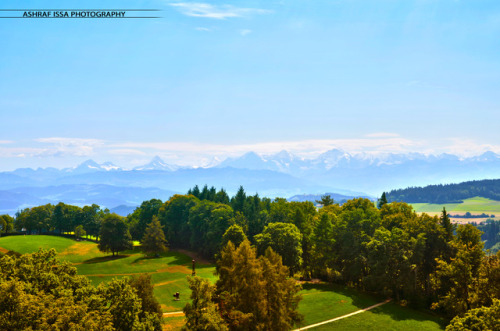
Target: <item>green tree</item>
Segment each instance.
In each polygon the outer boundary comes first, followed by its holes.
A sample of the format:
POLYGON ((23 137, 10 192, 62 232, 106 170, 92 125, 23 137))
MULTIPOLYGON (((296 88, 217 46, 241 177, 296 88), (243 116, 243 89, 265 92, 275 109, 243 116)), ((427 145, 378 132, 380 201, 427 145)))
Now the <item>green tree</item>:
POLYGON ((188 222, 191 236, 190 239, 191 248, 194 249, 206 257, 211 258, 220 250, 220 245, 223 235, 230 226, 234 224, 233 211, 231 207, 227 205, 212 202, 207 200, 203 200, 191 208, 189 212, 189 218, 188 222))
POLYGON ((235 212, 242 212, 243 210, 246 198, 246 194, 242 186, 240 186, 236 194, 231 200, 231 206, 235 212))
POLYGON ((10 215, 4 214, 5 215, 0 215, 0 235, 3 233, 8 233, 12 231, 14 227, 14 217, 13 219, 10 215))
POLYGON ((263 255, 269 246, 282 257, 284 265, 285 265, 289 268, 291 273, 298 271, 302 263, 302 236, 296 225, 289 223, 272 223, 265 227, 263 232, 255 237, 257 248, 259 255, 263 255))
POLYGON ((54 329, 61 330, 113 330, 111 316, 107 310, 102 298, 97 296, 94 288, 86 277, 77 275, 76 269, 67 262, 59 262, 56 258, 56 253, 54 249, 48 251, 40 250, 36 253, 17 256, 13 255, 0 258, 0 330, 23 330, 27 329, 42 330, 54 329))
POLYGON ((495 299, 500 299, 500 251, 498 251, 496 255, 489 254, 482 259, 478 278, 474 285, 472 295, 471 304, 473 307, 488 306, 492 305, 492 304, 495 299))
POLYGON ((103 252, 111 252, 113 256, 118 252, 133 248, 132 247, 132 242, 131 237, 126 224, 123 218, 115 213, 106 215, 102 222, 100 236, 101 239, 98 245, 99 250, 103 252))
POLYGON ((335 242, 333 229, 333 225, 327 212, 320 215, 320 220, 315 228, 312 239, 313 245, 313 257, 315 273, 322 276, 326 276, 330 273, 328 269, 333 268, 334 257, 335 251, 334 253, 335 242))
POLYGON ((381 209, 384 205, 388 203, 386 196, 386 194, 387 193, 383 192, 380 199, 379 198, 377 206, 379 210, 380 209, 381 209))
POLYGON ((29 233, 36 230, 40 235, 44 231, 50 231, 52 227, 52 214, 54 207, 50 204, 46 204, 48 205, 44 205, 31 208, 27 216, 25 225, 29 233))
POLYGON ((452 243, 453 247, 456 252, 455 256, 448 262, 439 259, 437 269, 433 277, 434 287, 439 296, 437 302, 433 303, 433 308, 442 307, 450 316, 461 315, 471 308, 471 303, 473 299, 473 284, 478 279, 481 263, 484 255, 483 248, 483 244, 480 239, 481 232, 470 223, 465 225, 460 225, 457 229, 457 234, 452 243))
POLYGON ((215 331, 223 331, 228 329, 225 322, 221 317, 218 307, 214 300, 215 287, 207 280, 197 276, 193 277, 188 276, 187 278, 191 292, 191 303, 187 303, 183 310, 186 317, 186 323, 183 330, 191 330, 196 331, 200 330, 215 331))
POLYGON ((412 263, 413 254, 417 241, 415 238, 410 238, 408 233, 398 228, 394 228, 390 231, 382 227, 375 231, 373 238, 366 244, 368 252, 368 265, 370 269, 370 273, 365 278, 365 282, 368 286, 371 289, 389 296, 395 296, 399 302, 404 289, 415 283, 414 276, 412 272, 413 268, 412 263))
POLYGON ((157 316, 159 322, 162 317, 162 311, 161 307, 154 294, 154 287, 152 281, 151 275, 147 274, 141 274, 141 275, 133 277, 129 279, 129 283, 136 292, 137 295, 141 301, 141 310, 138 316, 142 319, 146 319, 148 313, 157 316))
POLYGON ((320 200, 316 200, 315 202, 322 205, 322 207, 326 207, 334 204, 334 200, 332 199, 330 195, 326 194, 322 196, 320 200))
POLYGON ((133 228, 130 229, 133 239, 138 240, 143 238, 147 227, 151 222, 155 216, 157 216, 159 211, 163 204, 161 200, 157 199, 153 199, 146 201, 142 202, 141 206, 137 208, 132 215, 134 216, 133 224, 133 228))
POLYGON ((74 233, 75 237, 77 238, 81 238, 85 236, 86 235, 86 231, 84 230, 83 225, 79 225, 75 228, 74 233))
POLYGON ((93 236, 98 240, 100 232, 100 227, 103 219, 105 215, 105 211, 101 210, 99 206, 95 204, 90 205, 92 206, 85 206, 81 209, 79 217, 81 218, 81 222, 87 235, 93 236))
POLYGON ((456 316, 446 328, 446 331, 473 331, 500 330, 500 300, 496 299, 490 307, 485 306, 470 310, 463 316, 456 316))
POLYGON ((167 242, 164 235, 163 228, 160 223, 157 217, 155 215, 152 221, 147 227, 143 238, 141 243, 142 245, 142 249, 146 254, 150 255, 154 254, 158 255, 159 254, 167 251, 167 242))
POLYGON ((450 241, 453 237, 454 227, 452 223, 444 206, 442 212, 440 219, 440 223, 444 230, 446 235, 445 234, 446 241, 450 241))
POLYGON ((217 289, 217 294, 221 301, 222 315, 230 330, 288 330, 296 323, 301 320, 301 316, 297 313, 298 304, 301 298, 297 294, 300 289, 293 279, 288 279, 289 269, 282 264, 281 257, 268 248, 263 256, 257 258, 255 249, 251 247, 249 241, 245 239, 236 250, 231 242, 221 251, 221 258, 217 262, 217 273, 219 277, 216 285, 217 289))
POLYGON ((296 283, 294 279, 288 278, 289 271, 287 267, 283 265, 281 257, 277 254, 269 247, 266 251, 265 255, 260 257, 260 262, 262 269, 263 284, 262 289, 266 304, 266 309, 264 317, 264 330, 290 330, 296 324, 300 322, 304 318, 297 311, 299 303, 302 297, 298 294, 301 288, 296 283))
POLYGON ((160 209, 158 215, 160 222, 165 228, 166 239, 172 248, 190 248, 190 228, 188 222, 190 213, 190 209, 199 203, 199 199, 192 195, 173 195, 160 209))
POLYGON ((244 240, 248 240, 241 226, 234 224, 227 229, 222 238, 221 247, 225 247, 230 240, 234 244, 232 245, 239 246, 244 240))

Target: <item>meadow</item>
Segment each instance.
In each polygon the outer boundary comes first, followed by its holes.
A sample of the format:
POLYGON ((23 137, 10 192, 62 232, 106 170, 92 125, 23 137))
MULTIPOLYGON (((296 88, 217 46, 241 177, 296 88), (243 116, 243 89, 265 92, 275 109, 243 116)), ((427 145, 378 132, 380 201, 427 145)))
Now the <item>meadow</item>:
MULTIPOLYGON (((472 214, 480 214, 484 213, 489 215, 494 214, 496 219, 500 219, 500 201, 497 201, 481 197, 475 197, 473 198, 466 199, 461 203, 434 204, 428 203, 415 203, 411 204, 414 210, 419 213, 424 212, 433 216, 440 214, 445 206, 447 213, 454 214, 462 215, 469 211, 472 214)), ((486 220, 481 218, 472 218, 468 219, 460 218, 454 219, 452 220, 463 222, 480 222, 486 220)))
MULTIPOLYGON (((60 259, 74 264, 80 274, 87 276, 96 287, 99 283, 109 281, 116 277, 130 276, 145 273, 151 274, 155 289, 155 294, 164 312, 173 312, 182 310, 189 298, 190 290, 185 276, 191 275, 192 257, 180 252, 171 251, 158 258, 146 258, 138 248, 124 252, 115 257, 98 251, 96 243, 85 241, 77 241, 62 237, 37 235, 13 236, 0 238, 0 248, 25 253, 36 251, 40 247, 45 249, 55 248, 60 259), (172 295, 176 292, 180 293, 180 300, 175 302, 172 295)), ((306 326, 353 312, 367 307, 385 299, 361 293, 350 288, 324 283, 315 284, 305 283, 301 292, 303 298, 299 306, 299 312, 305 316, 301 326, 306 326)), ((390 303, 370 311, 315 328, 313 330, 354 329, 415 330, 442 330, 445 321, 430 314, 402 307, 390 303)), ((196 263, 196 274, 215 282, 215 265, 200 261, 196 263)), ((168 317, 166 321, 165 330, 178 330, 183 324, 183 317, 168 317)))

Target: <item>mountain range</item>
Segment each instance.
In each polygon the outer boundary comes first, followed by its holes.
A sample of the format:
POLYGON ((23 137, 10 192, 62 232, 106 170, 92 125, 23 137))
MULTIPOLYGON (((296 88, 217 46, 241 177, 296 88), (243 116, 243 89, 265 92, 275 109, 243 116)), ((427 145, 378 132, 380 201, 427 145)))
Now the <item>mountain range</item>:
POLYGON ((451 154, 429 155, 418 153, 399 154, 395 153, 378 154, 366 153, 351 154, 339 149, 333 149, 307 160, 286 151, 265 155, 249 152, 239 157, 227 159, 207 167, 190 168, 169 164, 156 155, 148 164, 130 169, 124 169, 110 162, 98 163, 90 159, 75 167, 62 169, 50 168, 22 168, 0 174, 0 213, 12 213, 20 208, 47 203, 56 203, 60 201, 82 205, 94 203, 110 208, 122 205, 135 207, 145 200, 153 198, 167 199, 173 194, 186 192, 195 185, 222 187, 231 195, 242 185, 248 193, 271 197, 288 197, 305 194, 320 195, 327 191, 349 197, 356 196, 378 197, 384 191, 399 188, 432 184, 460 182, 470 180, 500 178, 500 155, 493 152, 487 152, 477 156, 464 158, 451 154))

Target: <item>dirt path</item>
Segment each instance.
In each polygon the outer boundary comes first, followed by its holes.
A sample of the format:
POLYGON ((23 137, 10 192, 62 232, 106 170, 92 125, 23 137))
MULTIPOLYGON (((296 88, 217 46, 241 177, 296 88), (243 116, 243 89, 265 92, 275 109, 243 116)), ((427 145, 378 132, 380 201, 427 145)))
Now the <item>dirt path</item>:
POLYGON ((294 331, 304 330, 312 328, 332 322, 345 318, 364 312, 380 306, 385 304, 391 301, 393 299, 388 299, 384 301, 368 307, 345 315, 340 316, 336 318, 321 322, 297 329, 293 330, 294 331))

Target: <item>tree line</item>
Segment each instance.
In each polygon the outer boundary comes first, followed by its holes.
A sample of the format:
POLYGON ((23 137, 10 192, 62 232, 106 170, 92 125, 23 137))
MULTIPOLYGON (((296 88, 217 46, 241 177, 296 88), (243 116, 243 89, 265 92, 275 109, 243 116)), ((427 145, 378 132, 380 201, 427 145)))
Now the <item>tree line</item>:
POLYGON ((494 179, 492 180, 485 180, 469 181, 456 184, 447 184, 431 185, 423 187, 409 187, 409 188, 393 190, 387 193, 387 197, 388 201, 403 201, 409 203, 434 203, 438 204, 449 203, 459 203, 466 199, 478 196, 488 198, 496 201, 500 201, 500 179, 494 179))
MULTIPOLYGON (((126 224, 132 238, 138 240, 144 238, 148 227, 153 221, 159 224, 170 247, 190 249, 208 258, 220 260, 224 249, 230 241, 235 248, 247 241, 258 256, 264 256, 269 247, 280 256, 290 275, 307 280, 317 278, 358 288, 362 290, 391 297, 401 304, 434 309, 451 317, 464 316, 475 309, 493 307, 500 294, 500 252, 495 255, 485 253, 480 231, 472 225, 452 225, 445 209, 440 217, 415 213, 410 205, 402 202, 379 202, 377 207, 370 200, 361 198, 350 200, 340 206, 326 197, 321 200, 323 207, 318 209, 310 202, 290 202, 280 198, 272 199, 246 194, 242 186, 231 199, 225 191, 205 186, 201 190, 196 186, 185 195, 175 195, 165 202, 155 199, 143 202, 133 213, 124 218, 114 215, 126 224)), ((13 225, 20 227, 16 217, 13 225)), ((112 218, 104 213, 103 219, 112 218)))

